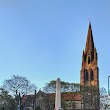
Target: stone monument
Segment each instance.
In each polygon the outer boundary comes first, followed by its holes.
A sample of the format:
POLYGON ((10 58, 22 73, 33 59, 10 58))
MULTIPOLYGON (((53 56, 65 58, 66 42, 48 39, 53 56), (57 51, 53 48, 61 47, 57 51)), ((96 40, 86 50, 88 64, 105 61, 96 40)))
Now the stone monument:
POLYGON ((61 90, 60 85, 60 79, 59 77, 56 81, 56 90, 55 103, 55 109, 53 110, 62 110, 61 105, 61 93, 60 88, 61 90))

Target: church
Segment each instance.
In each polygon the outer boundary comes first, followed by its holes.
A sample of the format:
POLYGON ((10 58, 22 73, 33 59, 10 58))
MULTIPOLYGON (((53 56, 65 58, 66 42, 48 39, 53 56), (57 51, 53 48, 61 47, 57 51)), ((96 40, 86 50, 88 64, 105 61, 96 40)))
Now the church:
MULTIPOLYGON (((90 22, 89 24, 87 37, 85 50, 83 50, 82 57, 82 67, 80 73, 80 86, 83 88, 85 88, 83 98, 84 105, 83 103, 84 109, 99 110, 99 106, 100 102, 99 97, 99 74, 98 61, 98 57, 96 47, 95 48, 94 43, 91 24, 90 22)), ((83 91, 82 89, 81 91, 83 91)))
MULTIPOLYGON (((89 23, 88 31, 87 36, 86 45, 84 51, 83 49, 82 58, 82 64, 80 74, 80 91, 74 92, 76 93, 69 92, 65 92, 61 93, 61 97, 62 105, 63 110, 98 110, 100 109, 99 88, 99 75, 98 60, 98 56, 96 48, 94 44, 93 36, 92 31, 91 23, 89 23)), ((23 96, 21 102, 22 102, 21 105, 24 109, 22 110, 52 110, 54 109, 55 101, 55 93, 49 93, 47 94, 43 92, 40 90, 39 92, 34 94, 35 95, 29 95, 23 96)))

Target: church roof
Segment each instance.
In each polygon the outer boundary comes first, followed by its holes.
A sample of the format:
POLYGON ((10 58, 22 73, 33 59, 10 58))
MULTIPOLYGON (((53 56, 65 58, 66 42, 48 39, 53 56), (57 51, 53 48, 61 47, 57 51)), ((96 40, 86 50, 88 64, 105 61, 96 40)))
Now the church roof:
MULTIPOLYGON (((61 99, 67 101, 81 101, 81 94, 80 93, 70 92, 62 92, 61 95, 61 99)), ((55 98, 55 93, 52 93, 48 94, 49 99, 54 100, 55 98)))
MULTIPOLYGON (((67 101, 81 101, 81 94, 77 92, 78 93, 72 92, 62 92, 61 95, 61 99, 67 101)), ((45 97, 42 98, 46 99, 44 98, 49 98, 49 100, 55 100, 55 93, 49 93, 47 94, 41 91, 40 93, 42 94, 39 94, 39 92, 37 93, 36 98, 40 98, 38 96, 40 95, 45 97)), ((35 95, 25 95, 27 96, 23 96, 22 98, 22 102, 23 104, 26 100, 27 101, 31 100, 35 98, 35 95)))

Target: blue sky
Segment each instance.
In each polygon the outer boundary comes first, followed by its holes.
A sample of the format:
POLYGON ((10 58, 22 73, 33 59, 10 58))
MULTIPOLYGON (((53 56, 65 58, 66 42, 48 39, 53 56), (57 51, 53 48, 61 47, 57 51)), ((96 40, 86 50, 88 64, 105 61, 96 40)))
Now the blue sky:
POLYGON ((103 1, 89 0, 59 0, 18 0, 4 0, 0 2, 0 85, 2 85, 4 80, 9 78, 13 75, 18 75, 27 77, 31 82, 36 84, 38 88, 41 88, 47 83, 51 80, 56 79, 59 77, 64 81, 80 83, 80 75, 82 56, 82 52, 85 47, 89 20, 91 21, 95 45, 97 49, 98 55, 98 62, 100 78, 100 87, 107 87, 107 78, 110 74, 110 46, 109 48, 110 42, 110 0, 103 1))

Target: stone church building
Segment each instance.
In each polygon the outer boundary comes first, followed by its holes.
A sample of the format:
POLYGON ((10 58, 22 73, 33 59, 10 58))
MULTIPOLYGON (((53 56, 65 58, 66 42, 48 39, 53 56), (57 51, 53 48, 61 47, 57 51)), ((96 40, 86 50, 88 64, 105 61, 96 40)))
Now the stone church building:
POLYGON ((84 109, 99 110, 99 102, 100 104, 99 99, 99 75, 98 60, 97 51, 95 45, 94 47, 94 42, 93 37, 91 24, 89 22, 88 32, 87 37, 85 50, 83 50, 82 59, 82 67, 80 73, 80 86, 83 88, 85 88, 84 95, 83 94, 84 109))
MULTIPOLYGON (((91 24, 90 22, 89 24, 87 36, 86 45, 84 51, 83 49, 82 58, 82 65, 80 73, 80 91, 74 92, 67 92, 61 93, 62 106, 63 110, 95 110, 99 110, 99 103, 100 105, 99 98, 99 75, 98 60, 97 51, 95 46, 94 43, 91 24)), ((38 110, 52 110, 54 109, 55 101, 55 93, 49 93, 47 94, 41 91, 37 92, 39 93, 35 93, 35 95, 27 95, 22 97, 22 106, 24 109, 25 110, 35 110, 36 107, 38 110)))

